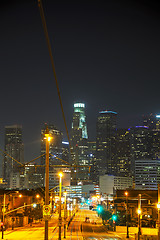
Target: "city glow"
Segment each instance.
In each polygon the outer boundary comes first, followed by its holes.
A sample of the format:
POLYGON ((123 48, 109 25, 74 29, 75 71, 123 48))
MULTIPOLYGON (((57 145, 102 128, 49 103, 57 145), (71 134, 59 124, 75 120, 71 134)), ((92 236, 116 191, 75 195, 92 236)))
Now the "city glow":
POLYGON ((141 212, 141 209, 138 209, 137 212, 139 214, 141 214, 142 210, 141 212))

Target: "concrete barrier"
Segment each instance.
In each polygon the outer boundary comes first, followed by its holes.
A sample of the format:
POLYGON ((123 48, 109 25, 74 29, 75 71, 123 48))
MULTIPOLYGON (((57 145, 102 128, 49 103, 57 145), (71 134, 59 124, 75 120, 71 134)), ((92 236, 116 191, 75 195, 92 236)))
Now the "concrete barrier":
MULTIPOLYGON (((150 235, 154 236, 152 235, 158 235, 158 229, 156 228, 141 228, 142 232, 142 235, 147 235, 152 236, 150 235)), ((127 232, 127 227, 125 226, 116 226, 116 232, 118 233, 127 232)), ((138 233, 138 227, 129 227, 129 232, 132 233, 138 233)))

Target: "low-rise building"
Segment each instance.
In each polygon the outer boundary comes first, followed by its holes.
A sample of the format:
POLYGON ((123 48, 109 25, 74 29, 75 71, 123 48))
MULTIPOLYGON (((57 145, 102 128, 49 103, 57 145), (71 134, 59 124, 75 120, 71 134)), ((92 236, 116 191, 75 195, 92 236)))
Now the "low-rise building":
POLYGON ((134 187, 133 186, 133 179, 130 177, 121 177, 109 175, 105 174, 107 175, 100 176, 99 179, 100 193, 103 194, 112 195, 114 192, 114 190, 121 189, 125 189, 134 187))

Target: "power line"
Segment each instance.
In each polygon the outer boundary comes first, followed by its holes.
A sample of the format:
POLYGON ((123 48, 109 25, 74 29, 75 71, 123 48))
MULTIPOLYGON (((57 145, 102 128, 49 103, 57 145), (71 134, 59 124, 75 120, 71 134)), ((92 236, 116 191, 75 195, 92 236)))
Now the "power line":
POLYGON ((62 102, 59 88, 58 81, 56 73, 55 66, 53 58, 51 46, 49 37, 47 27, 45 18, 42 4, 41 0, 38 0, 38 4, 40 12, 40 14, 43 26, 45 36, 46 40, 49 53, 52 67, 53 72, 56 84, 56 86, 58 94, 60 104, 63 118, 65 126, 66 131, 69 144, 70 152, 71 154, 71 144, 68 130, 67 126, 64 112, 62 102))

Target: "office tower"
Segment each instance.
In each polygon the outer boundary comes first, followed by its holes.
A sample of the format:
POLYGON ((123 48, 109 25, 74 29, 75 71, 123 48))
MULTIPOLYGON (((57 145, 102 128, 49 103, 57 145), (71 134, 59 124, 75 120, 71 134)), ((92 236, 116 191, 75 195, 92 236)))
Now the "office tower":
POLYGON ((148 127, 149 129, 154 130, 160 130, 160 115, 158 114, 154 114, 150 113, 152 114, 146 115, 141 116, 143 117, 143 125, 148 127))
POLYGON ((160 115, 154 114, 155 115, 152 114, 145 116, 143 116, 143 122, 149 129, 151 138, 152 150, 151 149, 152 153, 152 158, 155 159, 160 159, 160 115))
POLYGON ((119 189, 123 189, 126 190, 128 188, 132 188, 133 186, 133 179, 130 177, 114 176, 106 174, 107 175, 100 176, 99 178, 100 192, 104 195, 113 195, 115 190, 119 189))
POLYGON ((135 188, 137 189, 152 190, 156 190, 158 189, 157 184, 160 183, 160 159, 155 160, 151 159, 145 159, 143 160, 136 160, 135 163, 135 188))
MULTIPOLYGON (((49 145, 49 154, 50 154, 49 158, 51 163, 57 162, 59 157, 61 160, 62 156, 62 136, 63 136, 62 132, 57 129, 53 124, 49 124, 48 127, 49 133, 52 138, 49 145)), ((45 154, 46 152, 46 143, 45 136, 46 126, 42 128, 41 133, 41 155, 45 154)), ((42 165, 45 164, 45 157, 44 155, 41 159, 41 163, 42 165)))
POLYGON ((114 155, 117 163, 116 166, 117 170, 116 171, 116 176, 128 177, 131 176, 131 171, 130 166, 131 162, 130 153, 130 135, 128 129, 117 129, 115 137, 115 151, 114 155))
POLYGON ((68 163, 70 163, 70 155, 69 142, 63 141, 62 142, 62 159, 68 163))
POLYGON ((27 189, 35 189, 40 188, 44 186, 44 181, 43 176, 41 172, 41 169, 34 164, 25 164, 24 169, 24 188, 27 189))
POLYGON ((22 126, 18 125, 12 125, 10 126, 6 126, 5 129, 5 151, 7 154, 6 156, 5 154, 3 165, 3 176, 6 181, 7 181, 8 185, 8 188, 10 185, 10 178, 11 174, 21 171, 20 166, 16 161, 16 160, 21 163, 25 162, 24 161, 24 145, 22 139, 22 126))
POLYGON ((96 141, 88 141, 88 155, 89 159, 90 171, 90 178, 94 184, 95 183, 96 183, 95 179, 96 179, 97 170, 96 165, 96 141))
MULTIPOLYGON (((62 136, 63 136, 62 132, 57 129, 53 124, 49 124, 48 127, 49 133, 52 138, 49 145, 49 161, 50 165, 61 165, 62 163, 62 161, 58 159, 62 159, 62 136)), ((43 155, 41 158, 41 165, 45 166, 43 165, 45 165, 46 154, 45 156, 46 150, 46 143, 45 136, 46 126, 44 126, 41 131, 41 155, 43 155)), ((46 168, 42 167, 42 172, 44 180, 45 178, 45 169, 46 168)), ((51 166, 49 171, 52 171, 53 166, 52 168, 51 166)))
MULTIPOLYGON (((74 106, 73 118, 72 125, 71 133, 72 153, 72 160, 74 164, 79 165, 87 165, 89 164, 88 153, 88 142, 87 144, 88 138, 87 127, 85 111, 85 104, 83 103, 75 103, 74 106)), ((77 169, 75 178, 80 179, 88 179, 89 177, 89 175, 88 168, 82 167, 78 169, 77 169)))
POLYGON ((108 110, 99 112, 99 115, 97 120, 96 129, 96 158, 98 174, 96 175, 113 174, 113 176, 116 172, 116 162, 114 154, 115 150, 115 137, 117 122, 117 113, 112 111, 106 111, 108 110))
POLYGON ((141 160, 152 159, 152 139, 149 128, 146 126, 136 126, 129 129, 130 135, 131 153, 131 169, 133 177, 135 173, 135 161, 137 160, 141 160))
POLYGON ((61 172, 63 172, 62 183, 63 187, 66 186, 70 187, 68 186, 70 186, 71 178, 71 172, 70 168, 66 167, 67 168, 63 167, 60 167, 62 168, 51 168, 51 170, 49 172, 49 188, 52 189, 54 188, 55 193, 57 190, 58 192, 59 182, 59 177, 58 173, 61 172), (57 188, 54 187, 58 186, 57 187, 57 188))

